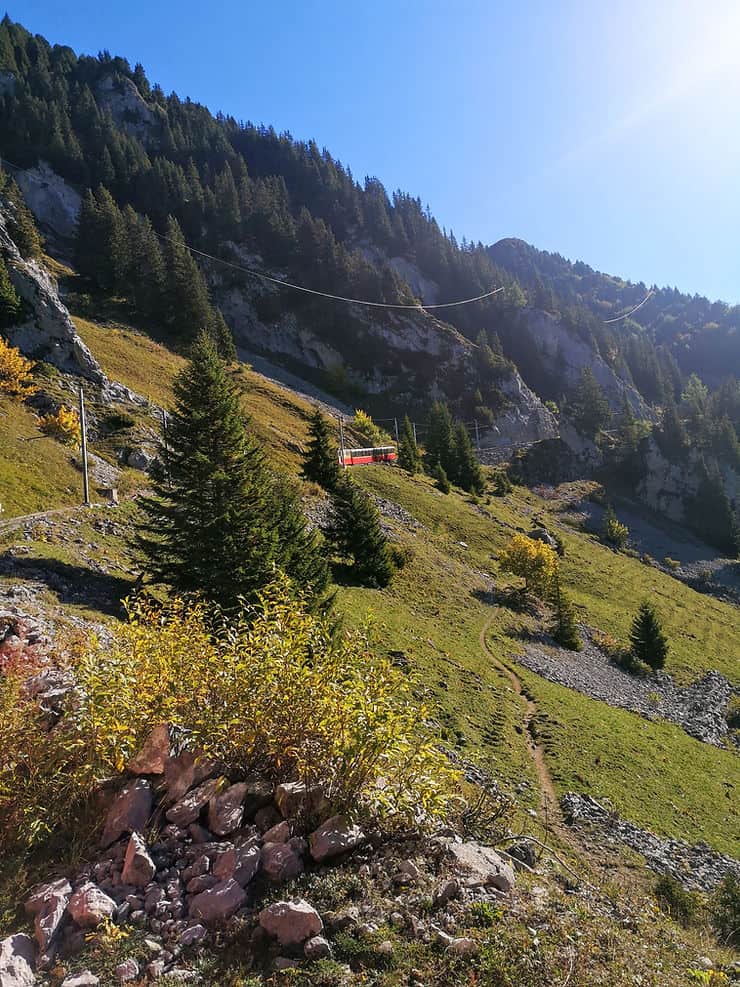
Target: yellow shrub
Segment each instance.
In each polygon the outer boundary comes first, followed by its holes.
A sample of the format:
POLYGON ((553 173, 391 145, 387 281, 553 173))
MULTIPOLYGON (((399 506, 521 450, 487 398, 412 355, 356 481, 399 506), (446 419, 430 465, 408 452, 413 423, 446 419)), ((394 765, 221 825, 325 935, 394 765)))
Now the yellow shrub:
POLYGON ((73 664, 79 690, 76 708, 46 737, 36 724, 26 700, 23 717, 17 712, 18 689, 11 696, 8 685, 0 681, 0 818, 10 811, 17 838, 20 821, 36 838, 70 816, 70 805, 85 805, 99 780, 121 772, 156 724, 167 721, 188 747, 220 760, 234 778, 258 770, 276 780, 299 778, 311 783, 321 782, 336 807, 356 810, 361 806, 387 819, 408 821, 420 815, 442 815, 452 800, 457 777, 424 728, 428 712, 415 701, 413 683, 385 657, 373 654, 363 636, 335 636, 328 621, 310 614, 292 596, 282 580, 266 591, 260 606, 214 635, 212 617, 205 606, 175 603, 166 614, 142 604, 132 608, 130 622, 115 629, 112 643, 85 645, 73 664))
POLYGON ((74 410, 61 406, 57 413, 44 416, 39 420, 39 426, 44 434, 56 439, 65 445, 76 446, 81 443, 81 427, 78 413, 74 410))
POLYGON ((357 409, 352 423, 354 429, 369 441, 374 446, 382 445, 391 442, 390 436, 374 422, 370 415, 361 409, 357 409))
POLYGON ((558 556, 554 549, 544 542, 530 538, 520 533, 516 533, 511 538, 499 555, 499 566, 503 572, 508 572, 525 580, 525 589, 542 597, 549 596, 559 567, 558 556))
POLYGON ((26 398, 34 393, 39 389, 32 382, 31 372, 34 366, 33 361, 26 359, 20 352, 18 348, 11 347, 1 335, 0 337, 0 394, 4 393, 15 397, 26 398))

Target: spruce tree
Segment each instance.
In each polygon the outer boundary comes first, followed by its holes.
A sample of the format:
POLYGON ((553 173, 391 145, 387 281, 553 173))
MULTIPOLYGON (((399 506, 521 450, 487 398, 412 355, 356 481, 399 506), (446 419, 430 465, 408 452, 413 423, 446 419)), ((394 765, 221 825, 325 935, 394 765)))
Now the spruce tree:
POLYGON ((444 494, 449 494, 451 490, 451 484, 446 472, 440 463, 437 464, 432 471, 432 475, 436 482, 436 487, 444 494))
POLYGON ((405 416, 398 448, 398 460, 399 466, 409 473, 412 474, 418 473, 420 468, 420 456, 412 425, 407 415, 405 416))
POLYGON ((318 405, 314 411, 309 424, 309 439, 300 473, 304 479, 317 483, 328 492, 336 488, 340 478, 340 466, 338 460, 337 450, 333 443, 328 424, 318 405))
POLYGON ((197 593, 228 610, 236 607, 240 596, 252 601, 261 588, 273 579, 278 568, 295 578, 309 597, 323 593, 327 579, 319 544, 301 527, 292 493, 277 485, 266 466, 263 451, 251 434, 240 406, 239 394, 211 337, 203 330, 196 339, 190 360, 175 382, 175 409, 169 420, 166 445, 162 449, 161 464, 152 474, 153 495, 141 501, 144 514, 137 541, 146 561, 146 568, 155 581, 166 583, 179 593, 197 593))
POLYGON ((167 277, 167 320, 172 326, 180 323, 194 327, 196 333, 201 329, 207 329, 212 319, 212 312, 205 280, 186 244, 179 225, 171 215, 167 220, 164 244, 164 254, 167 277))
POLYGON ((22 303, 10 279, 9 273, 4 259, 0 255, 0 328, 5 328, 20 321, 22 309, 22 303))
POLYGON ((452 421, 448 406, 442 402, 436 401, 431 407, 428 418, 425 445, 425 464, 431 474, 437 465, 441 465, 445 472, 449 474, 452 472, 452 421))
POLYGON ((599 384, 590 368, 585 366, 581 372, 578 384, 572 398, 568 403, 567 410, 574 423, 580 432, 590 438, 594 438, 601 429, 605 428, 611 418, 611 412, 609 404, 603 389, 599 384))
POLYGON ((37 257, 41 254, 42 242, 33 214, 26 204, 25 199, 17 183, 11 178, 4 176, 4 193, 11 206, 8 219, 8 231, 24 259, 37 257))
POLYGON ((271 498, 273 516, 272 520, 277 530, 279 543, 279 561, 281 569, 288 575, 310 602, 325 603, 325 595, 329 580, 329 570, 323 538, 317 530, 308 527, 299 493, 294 483, 284 476, 278 474, 272 480, 271 498))
POLYGON ((477 458, 470 436, 464 423, 457 421, 453 433, 452 459, 454 464, 453 481, 463 489, 471 493, 478 494, 482 493, 485 485, 481 466, 477 458))
POLYGON ((381 528, 378 511, 369 495, 344 473, 332 493, 331 515, 325 533, 341 556, 352 559, 352 574, 362 584, 380 587, 388 585, 394 573, 394 567, 387 539, 381 528))
POLYGON ((641 604, 632 624, 630 635, 631 648, 635 657, 655 670, 660 669, 664 666, 668 651, 668 642, 663 632, 660 620, 655 609, 649 602, 645 601, 641 604))
POLYGON ((557 576, 554 583, 553 602, 555 614, 551 630, 552 636, 561 647, 574 651, 581 651, 583 645, 578 630, 572 605, 570 601, 561 589, 560 581, 557 576))

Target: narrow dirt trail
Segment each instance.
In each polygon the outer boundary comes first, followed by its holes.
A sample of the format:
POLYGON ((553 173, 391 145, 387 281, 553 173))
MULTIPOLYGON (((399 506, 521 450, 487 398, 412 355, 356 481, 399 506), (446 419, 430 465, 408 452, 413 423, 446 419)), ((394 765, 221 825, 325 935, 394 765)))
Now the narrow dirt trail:
POLYGON ((547 765, 543 748, 536 741, 533 730, 533 721, 537 713, 537 706, 533 699, 528 695, 522 682, 514 670, 504 663, 489 649, 486 638, 487 632, 493 620, 492 616, 483 626, 479 638, 481 649, 491 661, 509 680, 515 693, 524 700, 525 708, 522 722, 523 734, 527 748, 534 765, 540 788, 540 812, 546 825, 571 842, 572 835, 564 820, 551 775, 547 765))

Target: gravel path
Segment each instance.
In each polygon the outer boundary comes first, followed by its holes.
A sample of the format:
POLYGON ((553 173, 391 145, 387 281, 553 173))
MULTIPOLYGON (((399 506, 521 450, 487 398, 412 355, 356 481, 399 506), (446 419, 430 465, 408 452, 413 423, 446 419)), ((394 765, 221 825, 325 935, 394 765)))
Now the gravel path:
POLYGON ((547 643, 528 644, 524 653, 517 660, 525 667, 548 680, 568 687, 613 706, 629 710, 651 720, 665 719, 680 725, 690 736, 715 746, 724 747, 728 732, 725 716, 730 697, 737 691, 727 679, 717 671, 710 671, 687 687, 678 687, 667 673, 658 673, 648 678, 634 676, 613 663, 593 642, 588 628, 580 627, 584 646, 582 652, 572 652, 547 643))

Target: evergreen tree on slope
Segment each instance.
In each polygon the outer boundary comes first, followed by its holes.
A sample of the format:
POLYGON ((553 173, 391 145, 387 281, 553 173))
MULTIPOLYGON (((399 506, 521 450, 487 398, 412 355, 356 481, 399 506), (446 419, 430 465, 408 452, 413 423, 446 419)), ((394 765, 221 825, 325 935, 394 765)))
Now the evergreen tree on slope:
POLYGON ((398 448, 398 462, 402 469, 411 474, 418 473, 421 465, 420 455, 414 434, 413 428, 408 416, 405 416, 398 448))
POLYGON ((394 567, 387 540, 381 528, 378 511, 369 495, 364 491, 345 473, 341 477, 332 494, 331 516, 325 533, 340 555, 353 560, 352 571, 358 581, 367 585, 385 587, 393 577, 394 567))
POLYGON ((668 644, 655 608, 650 603, 646 601, 641 604, 632 624, 630 635, 630 639, 633 655, 657 671, 664 666, 668 651, 668 644))
POLYGON ((336 448, 333 443, 328 424, 318 405, 311 418, 309 426, 309 440, 301 470, 301 474, 304 479, 317 483, 327 491, 335 490, 340 478, 340 469, 336 448))
POLYGON ((292 494, 283 487, 276 498, 276 482, 267 469, 261 448, 248 431, 248 424, 241 412, 238 393, 210 335, 201 331, 193 347, 190 361, 175 382, 176 406, 170 420, 162 466, 153 474, 154 495, 142 501, 144 516, 138 539, 150 576, 181 593, 198 593, 228 610, 236 606, 239 596, 252 599, 274 576, 276 569, 282 569, 311 596, 323 593, 328 578, 317 540, 309 537, 299 522, 292 494), (311 571, 311 584, 302 583, 311 571))

